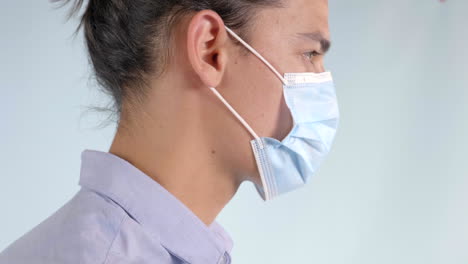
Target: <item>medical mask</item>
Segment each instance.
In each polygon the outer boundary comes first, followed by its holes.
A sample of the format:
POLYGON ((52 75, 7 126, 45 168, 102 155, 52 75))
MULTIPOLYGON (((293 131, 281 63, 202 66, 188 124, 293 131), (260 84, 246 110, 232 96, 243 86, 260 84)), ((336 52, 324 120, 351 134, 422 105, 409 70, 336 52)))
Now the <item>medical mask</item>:
POLYGON ((247 123, 229 104, 214 87, 209 88, 226 106, 245 127, 254 138, 250 142, 256 161, 262 185, 255 184, 256 190, 264 201, 270 200, 275 197, 303 186, 317 170, 330 150, 338 126, 339 112, 332 76, 330 72, 316 73, 311 72, 301 73, 285 73, 284 77, 266 60, 254 49, 226 26, 227 31, 269 67, 273 72, 283 83, 283 92, 286 104, 290 111, 293 121, 293 128, 282 141, 268 137, 259 137, 247 123))

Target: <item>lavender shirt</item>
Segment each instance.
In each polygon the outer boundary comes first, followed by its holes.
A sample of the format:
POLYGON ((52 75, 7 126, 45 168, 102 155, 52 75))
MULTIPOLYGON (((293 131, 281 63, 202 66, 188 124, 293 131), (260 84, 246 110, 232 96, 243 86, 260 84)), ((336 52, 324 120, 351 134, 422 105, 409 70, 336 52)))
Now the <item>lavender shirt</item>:
POLYGON ((77 263, 83 264, 100 263, 115 264, 176 263, 210 264, 231 263, 232 239, 222 227, 215 221, 208 227, 190 210, 174 196, 160 185, 124 159, 107 152, 85 149, 81 154, 81 168, 79 184, 81 188, 70 200, 45 220, 7 247, 0 255, 0 264, 34 264, 77 263))

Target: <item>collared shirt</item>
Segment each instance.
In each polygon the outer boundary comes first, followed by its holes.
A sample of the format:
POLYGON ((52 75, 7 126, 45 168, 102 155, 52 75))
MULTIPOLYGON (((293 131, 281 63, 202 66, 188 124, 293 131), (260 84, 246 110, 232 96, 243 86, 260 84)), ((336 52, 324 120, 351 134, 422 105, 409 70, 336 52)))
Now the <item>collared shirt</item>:
POLYGON ((182 263, 205 264, 231 263, 232 239, 220 224, 215 221, 209 226, 205 225, 196 215, 179 200, 154 180, 125 160, 108 152, 85 149, 81 154, 81 167, 79 184, 81 188, 70 200, 45 220, 8 246, 0 255, 0 264, 32 264, 78 263, 89 264, 100 263, 111 264, 182 263))

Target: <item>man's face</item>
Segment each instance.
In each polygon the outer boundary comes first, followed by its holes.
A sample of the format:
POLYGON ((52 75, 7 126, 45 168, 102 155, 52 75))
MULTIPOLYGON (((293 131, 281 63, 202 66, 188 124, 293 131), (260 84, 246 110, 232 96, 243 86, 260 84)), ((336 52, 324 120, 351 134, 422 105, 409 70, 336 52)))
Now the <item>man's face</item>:
MULTIPOLYGON (((323 57, 330 45, 328 19, 328 0, 284 0, 284 8, 266 8, 258 12, 251 24, 247 25, 250 30, 250 37, 249 44, 255 49, 278 70, 280 74, 296 72, 324 72, 323 57)), ((228 64, 224 84, 227 87, 225 97, 230 99, 231 104, 247 122, 260 137, 271 137, 281 140, 290 132, 293 122, 283 96, 282 82, 270 69, 253 54, 239 48, 238 54, 234 56, 228 64)), ((246 134, 238 135, 239 144, 243 146, 250 146, 246 140, 246 134)), ((253 159, 250 149, 244 148, 246 152, 244 156, 253 159)), ((251 163, 252 169, 255 170, 255 164, 251 163)), ((238 122, 236 126, 242 126, 238 122)), ((233 130, 239 132, 238 128, 233 130)))

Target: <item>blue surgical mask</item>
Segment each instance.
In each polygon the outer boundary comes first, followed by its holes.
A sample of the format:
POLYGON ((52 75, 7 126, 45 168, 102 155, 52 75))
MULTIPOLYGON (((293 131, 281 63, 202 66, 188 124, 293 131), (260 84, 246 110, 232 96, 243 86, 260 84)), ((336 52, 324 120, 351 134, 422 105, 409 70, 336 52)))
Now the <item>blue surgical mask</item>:
POLYGON ((259 137, 247 123, 229 104, 214 87, 210 88, 213 92, 228 108, 252 135, 254 139, 250 141, 261 180, 261 185, 255 184, 256 190, 264 201, 270 200, 275 197, 303 186, 317 170, 330 150, 338 126, 339 112, 333 80, 330 72, 315 73, 311 72, 299 73, 285 73, 283 77, 268 61, 230 29, 226 27, 227 31, 269 67, 273 72, 283 83, 283 92, 287 107, 290 111, 293 121, 293 127, 286 137, 280 141, 274 138, 266 137, 259 137))

